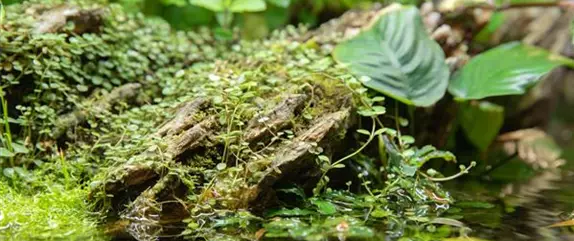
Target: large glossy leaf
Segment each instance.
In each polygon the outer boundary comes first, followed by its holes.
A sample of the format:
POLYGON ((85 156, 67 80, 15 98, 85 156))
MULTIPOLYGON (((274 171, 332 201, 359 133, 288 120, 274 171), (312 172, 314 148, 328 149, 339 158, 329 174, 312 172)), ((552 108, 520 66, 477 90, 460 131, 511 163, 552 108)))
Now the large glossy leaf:
POLYGON ((476 56, 457 73, 453 77, 449 86, 449 92, 456 97, 460 99, 481 99, 486 97, 523 94, 527 88, 535 84, 543 76, 556 67, 563 65, 574 66, 574 61, 558 55, 552 54, 543 49, 527 45, 517 42, 504 44, 476 56))
POLYGON ((338 45, 332 54, 336 60, 347 65, 354 74, 361 76, 367 76, 371 79, 363 83, 367 86, 407 104, 418 106, 430 106, 442 98, 446 90, 450 73, 445 61, 444 53, 438 44, 431 39, 426 32, 419 13, 415 7, 408 7, 397 5, 390 5, 379 17, 370 28, 353 38, 338 45))
POLYGON ((488 147, 496 137, 502 126, 504 119, 504 108, 498 105, 484 101, 478 102, 464 102, 460 104, 459 115, 459 120, 463 130, 470 142, 482 151, 486 150, 488 147))

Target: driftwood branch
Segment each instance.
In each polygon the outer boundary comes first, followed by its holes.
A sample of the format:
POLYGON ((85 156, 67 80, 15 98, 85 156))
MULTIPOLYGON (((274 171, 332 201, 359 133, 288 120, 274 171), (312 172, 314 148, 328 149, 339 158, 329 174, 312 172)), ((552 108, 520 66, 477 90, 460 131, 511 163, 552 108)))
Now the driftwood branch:
POLYGON ((104 12, 103 9, 99 9, 83 10, 76 6, 68 5, 60 5, 60 6, 47 10, 39 16, 34 28, 33 33, 37 34, 56 33, 62 30, 68 22, 74 22, 74 31, 76 34, 80 34, 88 32, 97 32, 99 28, 102 24, 104 12))
MULTIPOLYGON (((134 99, 138 94, 142 84, 135 83, 131 83, 115 88, 109 93, 89 104, 91 108, 89 111, 84 109, 79 109, 64 115, 57 120, 55 126, 52 131, 52 138, 57 139, 66 133, 70 129, 81 124, 85 123, 88 117, 109 111, 117 104, 123 102, 128 102, 134 99)), ((94 101, 93 98, 87 102, 94 101)))

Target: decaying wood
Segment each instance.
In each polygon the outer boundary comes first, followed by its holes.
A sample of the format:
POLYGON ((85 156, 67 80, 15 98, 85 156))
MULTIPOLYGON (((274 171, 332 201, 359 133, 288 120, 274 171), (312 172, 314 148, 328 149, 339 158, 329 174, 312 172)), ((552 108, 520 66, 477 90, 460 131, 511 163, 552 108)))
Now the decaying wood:
POLYGON ((292 119, 300 109, 304 106, 305 102, 308 98, 308 96, 303 94, 296 94, 298 95, 293 95, 286 98, 271 111, 263 116, 257 116, 249 121, 247 129, 243 135, 244 141, 251 143, 265 138, 274 133, 289 126, 292 119))
POLYGON ((89 111, 86 109, 79 109, 64 115, 57 120, 54 128, 52 131, 52 136, 54 139, 58 139, 70 129, 81 124, 85 123, 88 117, 96 115, 100 113, 111 111, 114 105, 124 102, 128 102, 136 98, 142 85, 138 83, 130 83, 115 88, 109 93, 98 99, 94 100, 93 99, 83 105, 90 105, 89 111))
POLYGON ((156 133, 156 135, 163 137, 163 136, 176 134, 187 128, 194 123, 195 120, 193 119, 197 113, 198 113, 208 105, 209 101, 204 98, 198 98, 196 100, 184 103, 181 108, 178 109, 174 118, 162 126, 156 133))
MULTIPOLYGON (((133 186, 139 185, 152 179, 159 177, 165 170, 164 165, 168 165, 180 155, 188 151, 192 151, 201 146, 203 142, 212 132, 216 128, 217 123, 214 116, 210 116, 202 121, 186 130, 184 130, 180 133, 163 137, 167 145, 165 153, 156 151, 156 147, 152 147, 136 156, 134 160, 150 160, 147 162, 134 164, 129 162, 112 170, 109 176, 103 184, 99 187, 94 188, 93 193, 101 191, 103 187, 107 195, 114 195, 133 186), (159 160, 163 160, 164 163, 159 163, 159 160)), ((186 117, 182 117, 178 114, 184 112, 180 110, 174 119, 186 119, 186 117)), ((180 128, 182 126, 174 124, 169 126, 180 128)), ((183 108, 189 109, 187 103, 183 108)), ((193 112, 186 112, 189 114, 193 114, 193 112)), ((170 123, 181 123, 177 121, 170 123)), ((189 103, 199 103, 195 101, 189 103)))
POLYGON ((274 196, 273 185, 281 180, 290 180, 295 183, 304 184, 310 180, 316 181, 321 174, 320 167, 315 160, 316 154, 311 153, 313 148, 320 147, 326 150, 326 154, 331 154, 329 149, 337 146, 342 140, 340 134, 345 132, 351 125, 352 122, 350 109, 346 109, 333 113, 327 114, 317 120, 315 124, 295 139, 290 144, 285 146, 277 152, 272 162, 259 182, 246 194, 251 196, 243 198, 249 202, 248 207, 255 210, 260 209, 269 204, 269 200, 273 199, 274 196))
POLYGON ((157 166, 152 163, 143 163, 141 164, 130 164, 124 165, 110 172, 109 177, 104 185, 104 189, 106 193, 117 193, 126 189, 130 187, 142 184, 151 179, 157 177, 160 170, 157 166))
POLYGON ((177 223, 189 216, 189 212, 186 207, 187 205, 182 201, 187 191, 187 187, 181 183, 180 179, 174 174, 168 174, 161 179, 152 187, 141 193, 128 207, 121 216, 122 220, 130 221, 126 228, 128 233, 140 240, 154 240, 158 232, 166 232, 165 227, 170 224, 177 223))
POLYGON ((70 5, 60 5, 60 6, 50 9, 42 13, 38 18, 33 33, 37 34, 54 33, 61 31, 66 25, 70 21, 74 23, 74 31, 76 34, 80 34, 88 32, 96 32, 102 24, 104 11, 101 9, 94 9, 88 10, 80 9, 79 7, 70 5))
MULTIPOLYGON (((185 165, 185 163, 173 163, 179 155, 195 151, 206 143, 213 141, 218 122, 215 116, 207 116, 197 123, 190 125, 190 118, 196 115, 206 103, 199 99, 182 105, 173 118, 151 135, 157 137, 162 135, 167 145, 165 153, 165 163, 159 163, 158 158, 153 158, 159 152, 151 150, 144 151, 135 159, 150 158, 149 162, 142 164, 126 164, 111 172, 108 181, 93 191, 97 193, 103 186, 107 196, 123 195, 124 191, 145 184, 149 186, 134 198, 124 210, 115 210, 121 213, 121 219, 117 222, 124 225, 125 231, 140 240, 145 240, 149 237, 155 237, 158 232, 165 232, 166 225, 180 222, 189 215, 188 204, 182 203, 189 191, 187 186, 182 184, 182 178, 168 171, 164 165, 185 165)), ((332 113, 325 113, 297 135, 293 140, 281 142, 269 155, 272 159, 261 180, 234 198, 242 202, 237 206, 257 211, 272 203, 274 194, 273 185, 282 180, 297 180, 302 183, 315 183, 321 174, 320 168, 315 160, 316 154, 311 153, 313 148, 322 147, 327 155, 344 139, 346 130, 353 124, 351 108, 343 106, 342 110, 332 113)), ((287 96, 269 111, 250 120, 241 141, 247 141, 252 145, 260 142, 267 143, 272 142, 267 137, 274 136, 280 131, 290 126, 293 119, 298 116, 309 97, 303 94, 296 94, 287 96)), ((197 151, 194 155, 202 155, 197 151)))
POLYGON ((184 131, 180 134, 172 136, 167 140, 168 146, 166 150, 167 155, 174 158, 182 154, 187 151, 193 150, 201 145, 203 140, 209 136, 212 132, 217 123, 215 116, 210 116, 196 125, 189 129, 184 131))

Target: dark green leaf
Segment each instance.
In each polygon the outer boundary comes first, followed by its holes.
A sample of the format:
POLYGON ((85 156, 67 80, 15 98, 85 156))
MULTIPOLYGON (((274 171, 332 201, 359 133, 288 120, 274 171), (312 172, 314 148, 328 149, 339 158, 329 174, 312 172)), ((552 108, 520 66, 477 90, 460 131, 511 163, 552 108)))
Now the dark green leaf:
POLYGON ((305 199, 306 197, 305 193, 304 192, 301 188, 295 187, 290 188, 278 189, 277 192, 282 192, 288 194, 294 194, 302 199, 305 199))
POLYGON ((475 57, 454 76, 449 86, 449 92, 457 98, 469 100, 474 99, 480 99, 493 96, 514 95, 525 93, 526 89, 538 82, 540 78, 556 67, 563 65, 574 66, 574 61, 558 55, 552 54, 543 49, 522 44, 518 42, 513 42, 504 44, 483 53, 475 57))
POLYGON ((484 101, 468 103, 461 103, 459 113, 459 119, 463 130, 469 141, 482 151, 485 151, 491 143, 496 137, 504 121, 504 108, 498 105, 484 101))
POLYGON ((363 82, 366 86, 385 94, 410 105, 423 106, 430 106, 444 96, 447 87, 450 72, 445 62, 444 53, 438 44, 429 37, 423 24, 418 10, 414 7, 408 7, 397 5, 391 5, 369 29, 349 40, 338 45, 333 52, 334 58, 341 63, 346 64, 355 75, 368 76, 370 80, 363 82))

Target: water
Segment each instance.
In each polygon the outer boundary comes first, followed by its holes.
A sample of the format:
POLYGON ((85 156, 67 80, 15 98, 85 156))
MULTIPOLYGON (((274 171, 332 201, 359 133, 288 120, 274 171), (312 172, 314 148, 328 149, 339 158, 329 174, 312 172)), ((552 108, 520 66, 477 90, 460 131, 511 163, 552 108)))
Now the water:
POLYGON ((574 229, 568 228, 551 228, 547 226, 566 220, 574 208, 574 189, 572 185, 574 181, 574 172, 567 170, 547 170, 539 173, 525 181, 503 184, 499 182, 479 180, 461 180, 456 184, 450 186, 451 192, 458 198, 458 202, 448 215, 463 217, 462 221, 472 229, 471 236, 491 240, 574 240, 574 229))

